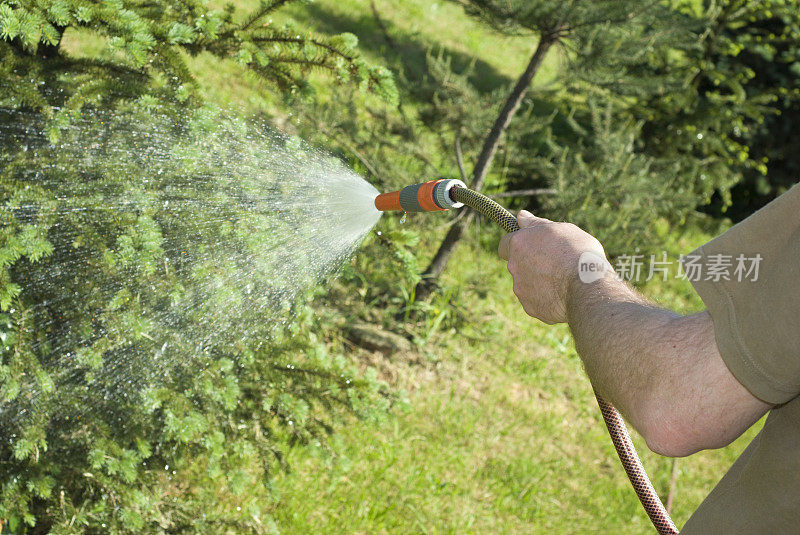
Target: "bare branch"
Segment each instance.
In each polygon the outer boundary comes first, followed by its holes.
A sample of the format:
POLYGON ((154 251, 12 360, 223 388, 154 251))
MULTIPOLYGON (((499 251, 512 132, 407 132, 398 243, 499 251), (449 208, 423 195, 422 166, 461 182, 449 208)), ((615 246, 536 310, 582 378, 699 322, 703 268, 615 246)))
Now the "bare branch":
POLYGON ((455 135, 454 146, 455 154, 457 163, 461 177, 461 180, 465 182, 465 184, 468 179, 465 170, 463 161, 463 157, 460 139, 460 131, 455 135))
POLYGON ((494 159, 503 136, 522 101, 532 81, 551 46, 560 40, 554 36, 542 36, 525 70, 522 74, 511 92, 485 140, 480 154, 473 170, 472 188, 479 191, 482 186, 490 166, 494 159))
MULTIPOLYGON (((482 187, 489 169, 497 153, 502 138, 524 98, 531 83, 551 46, 560 40, 557 35, 542 35, 528 64, 507 98, 484 142, 472 172, 471 188, 479 192, 482 187)), ((425 271, 422 279, 416 288, 416 294, 419 300, 427 299, 434 287, 435 282, 444 270, 457 245, 475 214, 472 210, 462 210, 466 215, 459 214, 458 220, 449 230, 425 271)))
POLYGON ((532 189, 513 190, 487 195, 492 198, 502 198, 519 197, 543 195, 554 195, 558 193, 556 189, 548 188, 534 188, 532 189))
POLYGON ((677 459, 673 457, 672 461, 670 486, 667 499, 666 506, 667 513, 671 515, 672 508, 677 486, 678 472, 677 459))

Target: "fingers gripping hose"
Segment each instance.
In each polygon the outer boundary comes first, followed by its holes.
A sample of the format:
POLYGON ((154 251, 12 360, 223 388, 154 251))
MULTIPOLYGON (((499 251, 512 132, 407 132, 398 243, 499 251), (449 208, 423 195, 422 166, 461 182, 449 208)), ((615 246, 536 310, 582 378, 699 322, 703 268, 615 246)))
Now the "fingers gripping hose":
MULTIPOLYGON (((484 195, 469 189, 459 180, 440 180, 409 186, 397 192, 379 195, 374 204, 380 210, 427 211, 444 210, 447 203, 434 201, 437 187, 448 195, 452 207, 469 206, 495 222, 508 232, 514 232, 520 229, 516 218, 502 206, 484 195)), ((659 534, 664 535, 675 535, 678 531, 652 485, 637 454, 627 429, 619 412, 596 392, 594 392, 606 426, 624 469, 642 505, 659 534)))

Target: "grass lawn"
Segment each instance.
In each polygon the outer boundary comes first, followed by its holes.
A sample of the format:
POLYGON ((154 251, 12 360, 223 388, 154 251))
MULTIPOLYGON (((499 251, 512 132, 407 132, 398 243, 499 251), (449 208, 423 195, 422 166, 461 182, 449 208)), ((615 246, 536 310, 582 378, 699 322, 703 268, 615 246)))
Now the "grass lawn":
MULTIPOLYGON (((460 302, 468 303, 472 326, 465 332, 440 333, 417 355, 393 355, 384 367, 397 385, 410 390, 411 409, 380 424, 354 422, 342 431, 332 454, 298 448, 291 457, 292 473, 279 476, 275 490, 281 495, 274 514, 283 533, 549 533, 650 533, 654 532, 621 468, 565 326, 548 327, 525 316, 513 295, 510 280, 501 261, 487 251, 466 245, 459 250, 448 276, 462 281, 460 302)), ((673 516, 680 527, 758 430, 758 424, 730 447, 677 460, 678 475, 673 516)), ((672 280, 666 283, 648 283, 644 291, 664 305, 683 312, 702 309, 688 282, 672 280)), ((657 490, 665 501, 671 475, 672 461, 649 452, 640 437, 633 439, 657 490)), ((710 238, 700 232, 674 239, 668 248, 671 259, 710 238)))

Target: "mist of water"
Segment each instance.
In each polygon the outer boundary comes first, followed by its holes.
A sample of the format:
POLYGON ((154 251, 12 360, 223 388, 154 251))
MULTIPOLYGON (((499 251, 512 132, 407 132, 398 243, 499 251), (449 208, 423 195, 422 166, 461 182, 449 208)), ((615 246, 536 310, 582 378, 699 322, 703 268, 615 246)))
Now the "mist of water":
POLYGON ((0 417, 14 420, 45 406, 68 419, 99 402, 139 403, 139 394, 166 379, 178 367, 187 371, 210 355, 236 355, 259 348, 289 317, 297 295, 335 274, 381 217, 372 202, 378 191, 338 160, 262 125, 230 119, 217 112, 202 109, 190 121, 140 112, 124 115, 94 114, 76 118, 54 138, 34 115, 0 111, 0 220, 4 228, 0 246, 29 251, 11 265, 10 278, 22 290, 17 301, 0 314, 0 364, 9 362, 14 351, 23 346, 36 364, 25 370, 5 370, 17 386, 0 376, 0 417))

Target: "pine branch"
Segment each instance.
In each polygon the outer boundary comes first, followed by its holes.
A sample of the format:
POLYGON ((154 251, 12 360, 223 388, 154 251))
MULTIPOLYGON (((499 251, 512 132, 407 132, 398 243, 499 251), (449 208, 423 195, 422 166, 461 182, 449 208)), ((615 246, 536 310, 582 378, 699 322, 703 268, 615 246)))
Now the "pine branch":
POLYGON ((312 38, 277 36, 272 36, 268 37, 253 37, 252 42, 257 43, 286 43, 301 44, 311 43, 318 47, 323 49, 335 56, 341 57, 349 62, 353 62, 355 59, 354 57, 345 53, 331 45, 324 43, 312 38))
POLYGON ((328 64, 326 59, 309 60, 305 58, 291 57, 284 57, 273 60, 281 64, 298 65, 310 67, 316 67, 329 69, 333 67, 328 64))
POLYGON ((243 32, 250 28, 266 15, 295 0, 274 0, 272 4, 267 4, 266 2, 262 2, 261 8, 255 12, 244 21, 243 24, 236 28, 236 31, 243 32))
POLYGON ((611 19, 607 18, 601 18, 585 20, 578 24, 570 25, 567 26, 562 30, 567 34, 571 33, 578 29, 599 24, 622 24, 630 21, 640 16, 648 10, 662 3, 658 0, 652 0, 652 1, 641 6, 639 10, 632 11, 621 17, 611 19))

